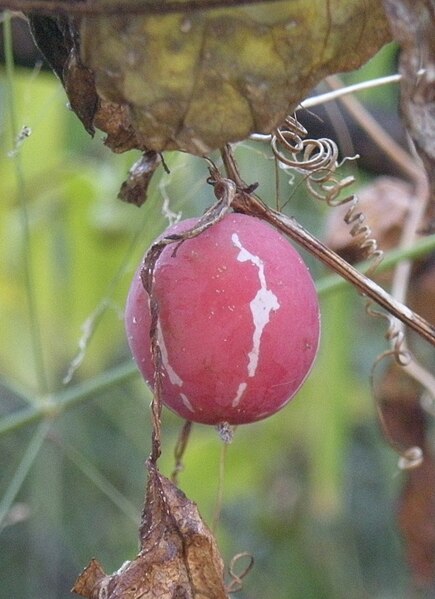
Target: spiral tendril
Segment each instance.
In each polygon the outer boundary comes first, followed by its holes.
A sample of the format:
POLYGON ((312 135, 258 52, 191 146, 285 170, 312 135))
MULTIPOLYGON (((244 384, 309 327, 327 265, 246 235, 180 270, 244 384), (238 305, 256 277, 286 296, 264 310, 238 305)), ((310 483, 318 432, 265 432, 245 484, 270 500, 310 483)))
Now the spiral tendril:
POLYGON ((364 214, 359 208, 359 203, 355 194, 350 194, 345 197, 340 197, 343 191, 354 183, 354 176, 348 176, 341 178, 337 176, 336 171, 339 166, 338 159, 339 151, 336 143, 332 140, 327 138, 313 139, 306 139, 307 131, 297 120, 294 116, 288 116, 282 127, 278 128, 271 140, 272 150, 280 165, 286 168, 293 169, 305 176, 305 183, 310 194, 315 198, 326 203, 330 207, 349 204, 348 209, 344 216, 344 222, 350 226, 350 234, 353 238, 358 239, 360 249, 364 254, 366 258, 372 261, 369 273, 373 273, 383 258, 383 253, 374 237, 364 214))
MULTIPOLYGON (((303 175, 307 189, 312 196, 332 207, 348 205, 343 220, 348 225, 351 237, 357 241, 358 247, 366 259, 370 261, 370 266, 367 272, 368 277, 374 274, 383 258, 383 253, 368 224, 365 215, 360 209, 358 199, 354 193, 341 197, 344 190, 354 183, 354 176, 338 177, 336 172, 340 165, 338 158, 339 153, 337 145, 333 140, 327 138, 313 139, 306 138, 308 132, 297 120, 295 116, 288 116, 281 127, 277 129, 270 142, 273 153, 281 168, 293 170, 303 175)), ((366 300, 366 311, 370 316, 385 319, 388 323, 388 329, 385 336, 391 346, 374 361, 373 370, 379 362, 388 356, 393 356, 398 366, 407 366, 413 358, 407 347, 404 332, 398 319, 389 314, 375 309, 372 300, 366 300)), ((422 450, 418 447, 401 448, 390 438, 389 431, 385 430, 386 436, 393 448, 399 453, 399 469, 410 469, 420 465, 423 458, 422 450)), ((377 402, 381 420, 385 429, 379 402, 377 402)))

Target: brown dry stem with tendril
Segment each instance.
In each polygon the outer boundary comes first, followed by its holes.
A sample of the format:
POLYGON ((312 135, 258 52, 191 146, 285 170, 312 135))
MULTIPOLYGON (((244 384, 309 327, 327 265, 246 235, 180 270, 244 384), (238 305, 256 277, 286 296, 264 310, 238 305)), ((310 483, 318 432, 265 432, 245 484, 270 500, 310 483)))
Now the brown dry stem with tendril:
POLYGON ((232 205, 234 210, 263 219, 285 234, 350 283, 362 294, 370 298, 381 307, 415 331, 430 343, 435 346, 435 326, 428 322, 405 305, 395 299, 381 287, 368 277, 361 273, 309 232, 293 218, 287 216, 269 207, 257 196, 251 192, 252 188, 247 185, 241 178, 230 146, 228 144, 222 152, 222 156, 226 170, 230 179, 236 183, 237 189, 232 205))
MULTIPOLYGON (((352 177, 339 178, 336 174, 338 166, 338 148, 334 141, 327 139, 306 139, 307 132, 295 117, 289 116, 284 123, 271 138, 271 147, 276 159, 281 164, 304 175, 305 184, 310 195, 331 207, 349 205, 343 217, 345 223, 350 226, 349 235, 356 240, 360 254, 372 263, 366 275, 372 277, 383 258, 383 253, 367 222, 365 215, 358 207, 358 198, 353 194, 342 197, 341 192, 355 181, 352 177)), ((366 303, 366 311, 372 317, 386 319, 388 327, 385 337, 390 343, 391 347, 376 358, 373 365, 373 371, 383 359, 390 356, 414 378, 424 385, 430 375, 415 361, 406 341, 404 324, 394 315, 374 308, 371 297, 366 303), (423 369, 425 377, 419 375, 423 369)), ((426 179, 421 169, 412 170, 416 186, 417 208, 408 220, 403 236, 405 242, 413 239, 423 216, 428 194, 426 179)), ((399 464, 401 468, 412 468, 421 464, 422 453, 419 447, 404 448, 393 442, 383 418, 381 405, 377 402, 379 417, 386 438, 400 456, 399 464)), ((410 273, 410 262, 397 266, 393 283, 392 298, 404 302, 406 298, 406 289, 410 273)), ((429 391, 433 396, 433 385, 426 385, 429 391)), ((375 398, 374 379, 372 373, 372 387, 375 398)), ((410 164, 412 159, 408 156, 410 164)))

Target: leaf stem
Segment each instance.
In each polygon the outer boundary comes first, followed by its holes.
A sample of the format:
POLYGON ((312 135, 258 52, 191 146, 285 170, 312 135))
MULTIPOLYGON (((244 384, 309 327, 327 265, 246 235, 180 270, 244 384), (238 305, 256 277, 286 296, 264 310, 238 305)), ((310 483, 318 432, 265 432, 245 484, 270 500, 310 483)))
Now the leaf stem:
POLYGON ((88 399, 94 395, 102 393, 113 386, 123 383, 137 375, 138 371, 136 366, 131 359, 126 362, 88 380, 53 394, 41 397, 39 402, 33 402, 32 407, 23 409, 3 418, 0 422, 0 435, 6 433, 16 430, 30 424, 43 418, 50 419, 55 417, 64 411, 73 407, 88 399))
POLYGON ((17 467, 0 504, 0 534, 7 524, 6 519, 10 509, 26 478, 45 440, 51 424, 49 421, 44 421, 39 425, 30 442, 18 467, 17 467))

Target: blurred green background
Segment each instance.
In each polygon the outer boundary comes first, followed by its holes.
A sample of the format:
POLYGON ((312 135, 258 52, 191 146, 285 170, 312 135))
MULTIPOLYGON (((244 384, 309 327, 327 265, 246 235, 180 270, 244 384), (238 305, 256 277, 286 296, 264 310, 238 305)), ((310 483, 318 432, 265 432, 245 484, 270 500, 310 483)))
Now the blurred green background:
MULTIPOLYGON (((141 209, 117 201, 117 191, 136 155, 113 156, 103 145, 100 133, 92 141, 68 108, 60 83, 48 72, 12 67, 0 71, 0 598, 66 599, 77 575, 94 555, 110 573, 136 554, 138 546, 137 532, 146 476, 144 464, 150 448, 149 391, 136 372, 126 345, 121 316, 130 279, 149 242, 177 216, 200 214, 211 202, 206 162, 177 153, 164 156, 172 174, 156 174, 147 203, 141 209)), ((397 468, 397 455, 386 445, 379 430, 369 384, 370 364, 385 346, 383 326, 368 321, 362 301, 353 290, 343 286, 321 296, 323 331, 321 350, 313 374, 296 399, 278 415, 263 422, 239 428, 227 452, 223 483, 223 504, 216 535, 227 565, 237 552, 251 552, 256 562, 237 597, 244 599, 316 599, 409 598, 410 581, 394 519, 394 509, 403 479, 397 468)), ((194 425, 179 481, 181 489, 197 503, 205 521, 212 522, 219 491, 219 473, 222 445, 214 429, 194 425)), ((275 167, 265 146, 245 143, 236 150, 246 181, 260 181, 260 194, 275 206, 275 167)), ((322 237, 326 210, 289 185, 288 175, 280 174, 280 203, 290 198, 285 210, 322 237)), ((174 466, 173 450, 183 422, 165 409, 163 423, 164 442, 161 472, 169 476, 174 466)), ((389 49, 354 77, 363 79, 392 69, 394 51, 389 49)), ((322 266, 307 257, 317 282, 329 276, 322 266)), ((372 95, 372 101, 395 102, 396 89, 372 95)))

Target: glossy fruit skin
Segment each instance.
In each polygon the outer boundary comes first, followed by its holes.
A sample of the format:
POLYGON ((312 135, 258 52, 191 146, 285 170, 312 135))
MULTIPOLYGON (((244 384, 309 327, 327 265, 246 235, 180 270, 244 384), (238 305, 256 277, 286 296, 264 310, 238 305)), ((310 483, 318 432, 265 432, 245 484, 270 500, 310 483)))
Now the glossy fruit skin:
MULTIPOLYGON (((287 240, 273 228, 256 218, 232 212, 197 237, 184 241, 173 255, 175 245, 167 246, 158 259, 154 273, 154 292, 159 308, 159 339, 164 369, 162 402, 184 419, 207 424, 243 424, 266 418, 279 410, 295 395, 310 371, 318 349, 320 334, 320 315, 316 291, 309 271, 299 255, 287 240)), ((149 299, 140 279, 141 265, 135 275, 127 299, 125 322, 128 340, 134 358, 146 381, 152 386, 154 375, 150 346, 150 323, 149 299)), ((168 229, 165 234, 181 232, 190 228, 196 223, 196 219, 187 219, 168 229)))

